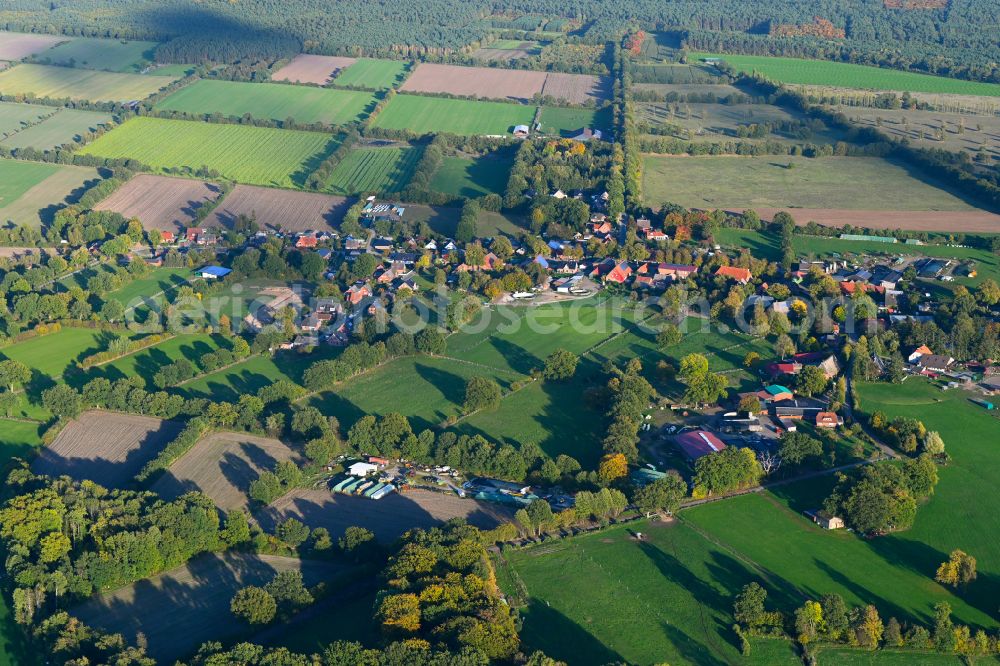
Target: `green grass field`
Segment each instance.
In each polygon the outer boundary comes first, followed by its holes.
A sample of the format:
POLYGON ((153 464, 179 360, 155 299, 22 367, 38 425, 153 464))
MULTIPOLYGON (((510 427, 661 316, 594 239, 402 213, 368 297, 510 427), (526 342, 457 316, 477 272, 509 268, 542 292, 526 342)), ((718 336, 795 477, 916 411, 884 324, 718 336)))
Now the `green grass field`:
POLYGON ((474 158, 455 156, 446 156, 432 178, 431 185, 432 190, 462 197, 478 197, 492 193, 503 195, 513 162, 510 158, 492 155, 487 155, 482 157, 474 158))
POLYGON ((77 360, 106 348, 106 341, 111 335, 99 330, 84 328, 64 328, 57 332, 37 337, 0 349, 0 357, 19 361, 30 367, 42 377, 54 380, 62 378, 66 370, 74 364, 77 360))
POLYGON ((311 354, 301 354, 294 352, 280 352, 274 357, 257 355, 227 369, 203 376, 178 387, 178 391, 186 397, 200 397, 235 402, 244 394, 254 394, 261 388, 280 380, 285 380, 301 384, 304 371, 316 361, 326 358, 331 358, 339 354, 339 350, 324 347, 321 351, 311 354))
POLYGON ((0 211, 14 202, 32 188, 59 171, 58 165, 12 160, 1 160, 0 165, 0 211))
POLYGON ((356 62, 345 69, 334 79, 333 85, 364 87, 373 90, 381 90, 394 87, 403 80, 407 63, 403 61, 385 60, 380 60, 368 58, 359 58, 356 62))
POLYGON ((195 69, 195 65, 185 64, 168 64, 156 67, 148 72, 149 75, 160 76, 170 76, 178 78, 182 78, 192 73, 195 69))
POLYGON ((139 117, 131 120, 81 149, 79 153, 112 159, 131 158, 158 169, 185 167, 195 170, 203 166, 216 170, 224 177, 243 183, 284 187, 301 186, 307 176, 335 147, 335 140, 328 134, 237 125, 220 125, 187 121, 139 117))
POLYGON ((103 377, 113 381, 124 378, 137 376, 146 379, 147 390, 158 390, 153 381, 153 377, 159 369, 183 358, 195 363, 200 356, 218 349, 224 344, 222 336, 202 334, 180 334, 167 339, 163 342, 103 365, 90 369, 75 382, 80 386, 93 379, 103 377))
POLYGON ((185 283, 191 278, 192 274, 190 270, 186 268, 159 267, 151 269, 149 275, 131 282, 120 289, 110 293, 106 296, 123 304, 126 308, 143 307, 145 300, 154 298, 166 290, 170 290, 185 283))
POLYGON ((326 191, 339 195, 352 195, 362 193, 394 193, 401 192, 409 182, 422 155, 422 149, 411 147, 393 147, 389 148, 362 148, 351 150, 332 172, 326 191))
POLYGON ((153 59, 156 42, 119 40, 88 38, 75 38, 35 56, 38 61, 57 65, 118 72, 137 72, 142 70, 144 64, 153 59))
POLYGON ((46 106, 31 104, 24 104, 5 102, 0 102, 0 139, 4 139, 8 136, 23 130, 25 126, 36 123, 54 114, 57 110, 46 106))
POLYGON ((0 73, 0 93, 7 95, 31 95, 58 99, 67 98, 78 100, 124 102, 144 99, 172 82, 176 77, 159 76, 155 77, 136 74, 108 72, 65 67, 30 64, 20 64, 0 73))
POLYGON ((814 158, 783 156, 742 157, 726 156, 646 156, 644 160, 643 195, 646 204, 658 206, 667 201, 687 207, 712 208, 821 208, 875 210, 972 210, 972 206, 949 192, 921 179, 902 164, 881 158, 857 157, 830 157, 814 158))
POLYGON ((362 120, 374 103, 374 94, 360 91, 327 89, 314 87, 279 84, 205 80, 200 80, 173 93, 156 105, 157 110, 209 115, 218 113, 224 116, 241 117, 248 113, 255 118, 282 121, 292 117, 298 123, 320 123, 326 125, 339 125, 362 120))
POLYGON ((398 412, 408 417, 415 431, 430 428, 459 413, 465 394, 465 383, 473 376, 486 376, 494 379, 505 389, 518 377, 513 373, 495 370, 444 358, 420 356, 396 359, 374 370, 347 381, 333 391, 322 393, 310 401, 325 414, 337 417, 345 433, 358 419, 367 414, 383 415, 390 412, 398 412))
POLYGON ((428 97, 398 93, 375 119, 374 126, 393 130, 408 130, 419 134, 443 132, 461 135, 493 134, 498 135, 510 134, 515 126, 521 124, 530 125, 534 116, 534 106, 494 102, 428 97))
POLYGON ((540 118, 543 133, 567 137, 575 136, 580 130, 587 128, 601 130, 603 134, 609 135, 613 128, 610 109, 606 108, 598 110, 582 108, 543 107, 540 118))
POLYGON ((0 159, 0 223, 11 222, 18 225, 23 224, 37 228, 51 221, 57 208, 87 185, 95 183, 100 177, 96 169, 63 165, 56 165, 4 159, 0 159))
POLYGON ((99 126, 109 123, 113 117, 107 113, 65 109, 61 109, 59 112, 30 127, 24 129, 2 140, 0 144, 14 149, 30 147, 40 150, 49 150, 81 139, 84 134, 96 130, 99 126))
POLYGON ((847 88, 970 95, 1000 96, 1000 84, 967 81, 918 73, 853 64, 818 60, 762 56, 719 54, 693 53, 689 57, 696 59, 711 57, 721 58, 738 70, 747 73, 758 72, 777 82, 793 84, 820 85, 847 88))
POLYGON ((4 469, 11 460, 16 457, 23 458, 30 455, 32 451, 41 445, 40 430, 41 426, 37 423, 6 419, 0 419, 0 469, 4 469))

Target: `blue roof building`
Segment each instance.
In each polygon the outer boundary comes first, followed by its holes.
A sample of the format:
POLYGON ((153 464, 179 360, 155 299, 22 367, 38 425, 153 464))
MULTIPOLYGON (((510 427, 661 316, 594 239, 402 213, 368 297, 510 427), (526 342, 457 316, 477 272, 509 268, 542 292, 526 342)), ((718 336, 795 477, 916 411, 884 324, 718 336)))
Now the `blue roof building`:
POLYGON ((208 279, 218 279, 223 278, 233 271, 230 269, 218 266, 207 266, 199 271, 199 275, 203 278, 208 279))

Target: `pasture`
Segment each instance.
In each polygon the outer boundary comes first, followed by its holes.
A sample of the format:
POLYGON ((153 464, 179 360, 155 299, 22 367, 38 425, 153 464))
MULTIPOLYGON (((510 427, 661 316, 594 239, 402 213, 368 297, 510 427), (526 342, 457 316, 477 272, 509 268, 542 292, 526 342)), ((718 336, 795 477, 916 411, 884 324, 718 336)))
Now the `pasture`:
POLYGON ((36 163, 17 160, 0 159, 0 222, 10 222, 38 227, 48 223, 58 209, 69 203, 73 203, 88 185, 95 183, 99 178, 98 172, 93 168, 36 163))
POLYGON ((526 70, 513 70, 494 68, 469 67, 421 62, 400 88, 401 91, 419 93, 447 93, 455 96, 527 101, 543 92, 547 76, 545 72, 526 70))
POLYGON ((64 145, 82 141, 85 135, 111 122, 112 116, 108 113, 66 109, 60 109, 58 112, 3 139, 0 144, 13 149, 20 149, 30 147, 42 151, 51 150, 64 145))
POLYGON ((299 83, 310 83, 318 85, 326 85, 339 73, 356 62, 356 58, 305 54, 298 54, 289 63, 272 73, 271 80, 299 83))
POLYGON ((333 136, 322 133, 236 125, 222 125, 145 117, 136 117, 81 149, 79 153, 110 159, 134 159, 155 169, 188 169, 193 171, 205 167, 237 182, 282 187, 302 186, 310 171, 336 147, 333 136))
POLYGON ((16 61, 46 50, 62 42, 66 41, 66 37, 44 34, 34 34, 0 31, 0 60, 7 61, 16 61))
POLYGON ((142 100, 170 84, 176 77, 142 75, 33 64, 20 64, 0 72, 0 93, 7 95, 32 95, 42 98, 120 102, 142 100))
POLYGON ((426 529, 455 518, 462 518, 481 529, 489 529, 512 518, 512 513, 500 504, 460 498, 452 492, 435 492, 417 489, 403 493, 393 492, 378 501, 360 497, 337 494, 325 487, 316 489, 296 488, 260 511, 255 516, 262 528, 272 533, 277 524, 293 517, 312 528, 321 527, 328 529, 334 539, 342 535, 347 527, 358 526, 371 530, 379 541, 390 544, 409 529, 420 528, 426 529))
POLYGON ((38 423, 0 418, 0 471, 4 470, 13 458, 29 458, 33 451, 41 445, 40 430, 42 426, 38 423))
POLYGON ((197 359, 204 354, 215 351, 223 346, 224 340, 221 335, 212 335, 200 333, 174 335, 159 343, 102 365, 90 368, 85 376, 80 379, 81 384, 98 377, 103 377, 112 381, 136 376, 144 378, 148 390, 158 390, 153 381, 153 377, 160 368, 182 359, 186 359, 196 364, 197 359))
POLYGON ((505 190, 513 160, 508 156, 491 154, 479 157, 445 156, 431 180, 431 190, 461 197, 479 197, 487 194, 494 193, 502 196, 505 190))
POLYGON ((740 127, 765 124, 774 127, 781 123, 792 122, 808 122, 804 116, 773 105, 763 104, 733 104, 677 103, 663 102, 637 104, 637 115, 640 120, 655 126, 665 126, 671 130, 674 138, 692 141, 716 142, 732 139, 753 143, 768 141, 779 141, 796 144, 807 143, 833 143, 842 138, 840 133, 825 128, 816 132, 809 131, 808 136, 790 132, 772 131, 762 138, 739 137, 740 127))
POLYGON ((278 440, 241 433, 227 432, 212 433, 201 440, 190 450, 172 464, 169 468, 152 486, 151 490, 169 500, 195 490, 206 495, 223 511, 227 512, 237 509, 245 509, 250 505, 249 490, 251 483, 265 471, 273 471, 278 462, 292 460, 299 464, 304 463, 299 454, 278 440))
POLYGON ((530 125, 534 116, 534 106, 497 102, 427 97, 400 94, 395 96, 375 119, 374 126, 386 129, 407 130, 419 134, 444 132, 461 135, 479 135, 484 134, 503 135, 510 134, 515 126, 521 124, 530 125))
POLYGON ((131 485, 133 477, 171 441, 181 432, 184 424, 142 416, 102 411, 87 411, 72 421, 62 430, 51 445, 41 450, 32 465, 34 473, 57 477, 65 474, 76 480, 90 479, 108 488, 125 487, 131 485))
POLYGON ((206 225, 230 228, 240 215, 253 218, 261 228, 280 229, 291 232, 303 232, 309 230, 336 229, 348 206, 347 199, 320 193, 291 191, 244 185, 237 185, 205 220, 206 225))
POLYGON ((406 75, 407 61, 382 60, 367 58, 359 58, 356 62, 340 72, 333 80, 333 86, 355 86, 373 90, 382 90, 396 87, 406 75))
POLYGON ((783 83, 828 86, 876 90, 958 94, 967 95, 1000 96, 1000 84, 970 81, 905 71, 847 63, 795 58, 726 54, 691 53, 690 58, 697 59, 711 57, 723 59, 739 71, 747 73, 758 72, 771 79, 783 83))
POLYGON ((958 197, 928 181, 926 177, 903 164, 880 158, 858 157, 828 157, 812 158, 788 156, 739 157, 731 156, 646 156, 644 160, 643 193, 646 204, 656 206, 669 201, 686 207, 703 208, 850 208, 876 210, 922 210, 939 211, 972 210, 972 206, 958 197))
POLYGON ((117 301, 126 306, 126 310, 145 307, 150 301, 156 301, 163 291, 168 291, 188 282, 192 275, 190 269, 170 267, 157 267, 150 269, 149 274, 145 277, 134 280, 118 290, 106 294, 106 298, 117 301))
POLYGON ((546 106, 541 110, 540 121, 543 133, 569 137, 575 136, 583 129, 587 128, 600 130, 606 137, 613 131, 613 126, 610 108, 606 108, 598 110, 585 108, 567 108, 546 106))
POLYGON ((178 233, 194 222, 198 208, 218 198, 222 192, 217 186, 203 181, 141 174, 134 177, 94 207, 98 210, 117 212, 127 219, 138 218, 145 228, 178 233))
POLYGON ((54 114, 57 110, 53 108, 41 105, 6 102, 0 102, 0 141, 4 140, 9 136, 23 130, 27 127, 33 125, 54 114))
POLYGON ((65 327, 56 332, 31 338, 4 348, 0 352, 0 357, 20 361, 35 371, 46 383, 62 379, 66 371, 82 358, 105 349, 109 335, 99 330, 87 328, 75 328, 65 327))
POLYGON ((87 624, 124 635, 133 644, 141 631, 148 643, 148 654, 160 663, 171 663, 193 652, 204 642, 243 633, 247 630, 229 610, 231 599, 240 588, 252 585, 264 586, 280 571, 301 570, 305 585, 311 587, 321 582, 333 579, 343 571, 342 567, 332 563, 231 551, 222 554, 206 553, 195 558, 186 565, 103 595, 93 597, 70 612, 87 624))
POLYGON ((318 407, 325 415, 336 416, 345 432, 362 417, 369 414, 381 416, 391 412, 398 412, 409 418, 416 432, 432 427, 459 415, 465 396, 466 382, 473 376, 485 376, 498 382, 503 390, 509 389, 511 383, 520 378, 514 373, 440 357, 419 356, 395 359, 366 373, 347 380, 333 390, 321 393, 309 400, 309 404, 318 407))
POLYGON ((254 118, 281 121, 291 118, 299 124, 317 123, 329 126, 361 121, 374 104, 374 95, 361 91, 327 89, 308 86, 209 80, 202 79, 175 92, 156 104, 155 109, 162 111, 174 111, 207 116, 218 114, 230 117, 242 117, 247 114, 254 118))
MULTIPOLYGON (((665 100, 676 101, 683 95, 689 95, 693 94, 702 96, 709 95, 713 97, 718 101, 733 95, 740 95, 744 94, 741 90, 728 84, 716 83, 700 83, 694 81, 690 82, 664 83, 637 83, 633 85, 636 92, 655 93, 662 96, 665 100)), ((682 75, 679 80, 684 81, 685 79, 682 75)), ((687 67, 679 65, 678 68, 687 67)), ((689 68, 683 71, 691 71, 689 68)))
POLYGON ((423 153, 422 148, 412 147, 390 147, 386 148, 358 148, 351 150, 337 166, 331 175, 326 190, 338 195, 350 195, 362 193, 392 193, 401 192, 409 182, 423 153))
POLYGON ((315 361, 336 355, 337 350, 322 355, 318 352, 313 354, 304 354, 288 351, 280 351, 273 357, 266 355, 255 355, 228 368, 192 380, 176 387, 176 391, 189 398, 201 397, 224 401, 235 402, 244 394, 255 394, 263 387, 284 379, 301 385, 303 372, 315 361))
POLYGON ((140 72, 148 62, 153 60, 156 42, 119 40, 76 37, 35 56, 36 60, 47 64, 117 72, 140 72))

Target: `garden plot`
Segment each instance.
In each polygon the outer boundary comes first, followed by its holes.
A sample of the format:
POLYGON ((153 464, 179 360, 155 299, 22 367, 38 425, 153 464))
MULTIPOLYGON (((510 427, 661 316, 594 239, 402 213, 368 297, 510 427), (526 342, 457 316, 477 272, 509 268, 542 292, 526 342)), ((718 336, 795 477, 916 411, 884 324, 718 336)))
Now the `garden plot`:
POLYGON ((146 229, 178 232, 189 226, 196 218, 197 209, 218 198, 222 192, 216 185, 202 181, 141 174, 133 178, 96 206, 96 210, 117 212, 127 219, 138 218, 146 229))
POLYGON ((259 226, 293 232, 336 228, 348 206, 348 200, 342 197, 316 193, 298 192, 243 185, 238 185, 223 201, 206 220, 206 224, 230 228, 240 215, 252 217, 259 226))
POLYGON ((76 480, 88 479, 110 488, 127 486, 146 463, 156 457, 164 447, 182 431, 183 424, 149 417, 102 411, 90 411, 82 414, 66 426, 51 445, 42 450, 31 468, 36 473, 55 477, 66 475, 76 480))
POLYGON ((272 74, 271 79, 275 81, 285 81, 299 83, 311 83, 321 85, 326 85, 343 70, 357 62, 356 58, 303 54, 299 54, 290 62, 272 74))
POLYGON ((294 460, 297 464, 302 462, 296 452, 278 440, 233 432, 219 432, 211 435, 199 441, 193 448, 172 464, 165 474, 153 485, 152 490, 165 498, 172 499, 192 491, 200 491, 212 499, 219 508, 226 512, 248 506, 250 502, 248 495, 250 484, 265 471, 273 471, 279 461, 294 460))

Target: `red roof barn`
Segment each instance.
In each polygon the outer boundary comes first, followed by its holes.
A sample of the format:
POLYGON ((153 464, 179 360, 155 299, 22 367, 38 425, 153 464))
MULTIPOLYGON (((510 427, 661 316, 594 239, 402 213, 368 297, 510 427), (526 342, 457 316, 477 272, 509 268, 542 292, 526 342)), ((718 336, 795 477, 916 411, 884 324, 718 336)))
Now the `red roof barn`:
POLYGON ((721 441, 715 434, 702 430, 696 430, 683 433, 677 436, 675 440, 677 444, 690 459, 696 459, 712 453, 718 452, 726 448, 726 444, 721 441))

